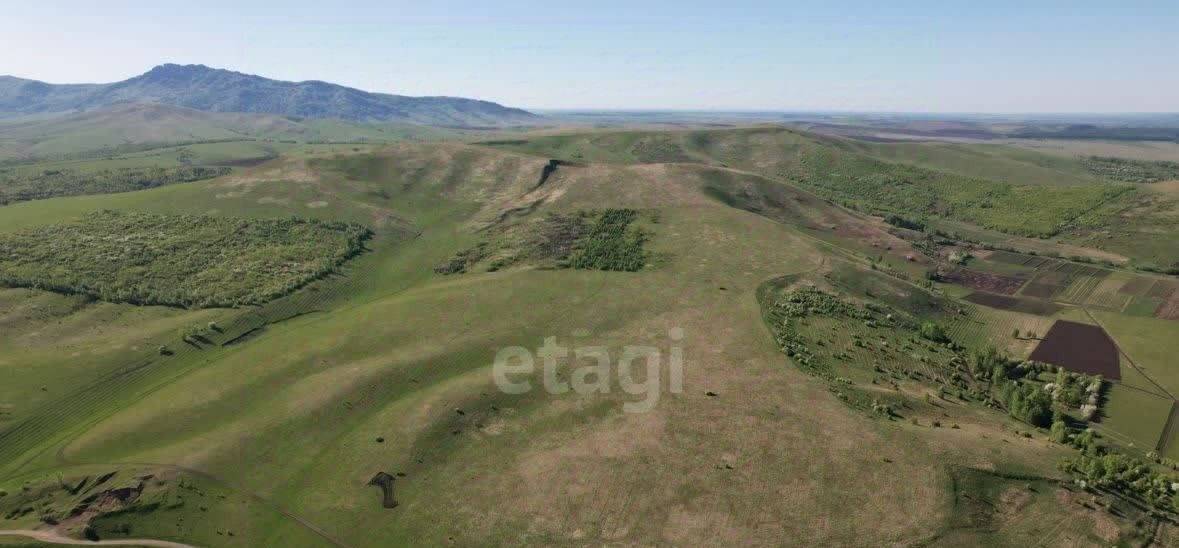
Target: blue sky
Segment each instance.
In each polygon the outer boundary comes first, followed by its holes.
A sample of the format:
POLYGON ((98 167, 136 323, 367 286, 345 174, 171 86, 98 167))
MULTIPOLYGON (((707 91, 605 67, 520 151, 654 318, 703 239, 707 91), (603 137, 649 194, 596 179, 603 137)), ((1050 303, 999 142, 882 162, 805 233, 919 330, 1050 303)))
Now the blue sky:
POLYGON ((10 6, 0 20, 0 73, 55 82, 115 82, 164 62, 199 63, 288 80, 320 79, 375 91, 413 95, 452 95, 476 97, 528 108, 573 108, 904 111, 925 112, 1179 112, 1179 2, 1005 1, 904 1, 786 2, 601 1, 562 6, 567 2, 330 1, 240 2, 105 1, 60 0, 22 3, 19 9, 10 6))

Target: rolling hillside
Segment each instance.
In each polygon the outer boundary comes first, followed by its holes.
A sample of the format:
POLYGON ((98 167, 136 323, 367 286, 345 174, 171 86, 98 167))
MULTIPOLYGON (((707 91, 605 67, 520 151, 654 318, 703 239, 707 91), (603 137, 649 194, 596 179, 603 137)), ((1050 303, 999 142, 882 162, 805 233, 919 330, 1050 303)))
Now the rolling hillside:
POLYGON ((234 140, 268 140, 310 142, 383 142, 405 139, 431 140, 459 136, 461 131, 401 122, 362 123, 331 119, 301 118, 267 114, 205 112, 188 108, 157 103, 124 103, 69 115, 23 120, 0 120, 0 160, 9 158, 50 157, 135 145, 163 144, 234 140))
MULTIPOLYGON (((179 277, 190 290, 229 295, 244 283, 287 281, 293 271, 245 268, 239 277, 190 275, 187 270, 241 263, 239 249, 274 267, 292 257, 283 231, 261 230, 293 218, 368 226, 373 233, 360 254, 305 285, 292 285, 265 302, 234 308, 140 306, 100 293, 95 297, 45 279, 40 288, 0 288, 0 371, 13 382, 0 384, 0 511, 6 529, 28 529, 59 520, 58 530, 108 539, 157 539, 202 546, 575 545, 1025 545, 1029 537, 1049 546, 1147 545, 1152 536, 1174 535, 1173 524, 1110 492, 1081 489, 1059 463, 1082 453, 992 402, 1007 366, 979 368, 973 352, 993 343, 1017 353, 1035 342, 1010 336, 1012 326, 1042 332, 1057 317, 991 309, 952 297, 956 287, 924 278, 937 259, 926 252, 922 235, 840 206, 804 178, 822 141, 808 134, 759 129, 712 132, 600 132, 518 139, 492 146, 444 141, 274 149, 275 157, 224 176, 132 192, 52 198, 3 206, 0 240, 31 248, 11 256, 29 275, 69 273, 61 249, 105 257, 89 275, 109 289, 170 288, 179 277), (548 336, 577 349, 546 374, 537 362, 526 393, 505 392, 491 371, 500 349, 538 347, 548 336), (656 349, 664 359, 636 365, 648 391, 623 383, 623 364, 607 364, 604 391, 548 391, 546 381, 582 383, 587 350, 601 348, 613 356, 641 346, 656 349), (919 322, 942 322, 956 344, 938 343, 917 329, 919 322), (682 388, 673 381, 672 356, 683 355, 682 388), (144 260, 166 246, 175 261, 144 260), (142 285, 110 276, 143 272, 142 285), (615 257, 641 260, 613 269, 615 257)), ((1111 449, 1135 416, 1159 423, 1128 432, 1152 444, 1163 429, 1168 399, 1118 390, 1099 442, 1111 449)), ((1152 376, 1173 369, 1150 353, 1128 346, 1152 376)), ((1043 377, 1012 367, 1010 380, 1043 394, 1043 377)), ((827 173, 890 164, 854 155, 827 173)), ((328 241, 309 235, 297 257, 328 241)), ((1085 437, 1079 416, 1068 435, 1085 437)), ((1135 344, 1109 321, 1121 344, 1135 344)))

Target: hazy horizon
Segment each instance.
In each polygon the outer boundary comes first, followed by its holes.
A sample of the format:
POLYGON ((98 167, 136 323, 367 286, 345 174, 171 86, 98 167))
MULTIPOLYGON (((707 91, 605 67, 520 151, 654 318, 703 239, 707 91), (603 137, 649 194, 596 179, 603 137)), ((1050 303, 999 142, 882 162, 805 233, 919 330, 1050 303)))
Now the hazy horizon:
POLYGON ((557 8, 529 1, 489 5, 467 2, 429 4, 360 2, 336 4, 329 10, 306 1, 244 5, 217 0, 196 5, 171 2, 116 1, 99 7, 77 1, 31 5, 7 16, 0 26, 14 47, 0 61, 0 73, 54 83, 101 83, 127 79, 162 63, 199 64, 283 80, 323 80, 370 91, 414 96, 437 95, 471 97, 534 110, 988 114, 1095 114, 1170 113, 1179 111, 1179 75, 1164 69, 1174 63, 1171 30, 1179 20, 1179 7, 1167 2, 1136 2, 1116 7, 1097 2, 992 3, 959 7, 924 1, 896 7, 856 0, 836 6, 738 1, 720 7, 664 2, 608 2, 557 8))

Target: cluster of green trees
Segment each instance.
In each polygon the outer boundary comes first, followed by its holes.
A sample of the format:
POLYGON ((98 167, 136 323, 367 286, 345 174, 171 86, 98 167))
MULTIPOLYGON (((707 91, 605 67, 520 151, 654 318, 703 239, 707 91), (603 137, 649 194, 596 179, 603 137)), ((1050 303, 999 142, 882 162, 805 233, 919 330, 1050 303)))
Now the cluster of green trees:
POLYGON ((642 230, 631 226, 638 216, 638 211, 631 209, 608 209, 603 212, 589 229, 586 235, 576 243, 566 262, 570 268, 614 271, 638 271, 646 265, 647 257, 644 247, 647 236, 642 230))
MULTIPOLYGON (((1058 432, 1057 421, 1064 421, 1057 410, 1080 409, 1085 419, 1090 421, 1096 414, 1103 383, 1100 376, 1095 377, 1066 371, 1054 365, 1031 361, 1014 362, 992 346, 971 353, 969 363, 971 374, 978 380, 989 381, 998 388, 996 399, 1013 417, 1039 427, 1052 427, 1053 438, 1060 437, 1063 444, 1064 431, 1058 432), (1056 373, 1055 382, 1043 384, 1029 381, 1042 373, 1056 373)), ((1065 428, 1063 422, 1059 428, 1065 428)))
POLYGON ((1009 381, 1001 385, 998 394, 998 399, 1012 416, 1026 423, 1039 427, 1050 427, 1053 417, 1052 398, 1048 392, 1040 385, 1015 381, 1009 381))
POLYGON ((1117 493, 1141 500, 1161 510, 1170 511, 1179 511, 1179 476, 1162 473, 1150 465, 1135 458, 1120 454, 1111 453, 1097 456, 1083 455, 1062 459, 1059 466, 1062 470, 1073 475, 1083 486, 1117 493))
POLYGON ((1079 409, 1086 420, 1092 420, 1096 415, 1099 409, 1100 399, 1104 384, 1102 377, 1068 372, 1062 368, 1059 368, 1054 382, 1049 385, 1052 391, 1053 400, 1062 406, 1068 408, 1079 409))
POLYGON ((885 217, 885 222, 891 225, 917 231, 924 231, 926 227, 926 223, 919 221, 906 218, 896 214, 891 214, 885 217))
POLYGON ((345 261, 363 251, 363 244, 373 234, 364 226, 293 218, 268 220, 186 215, 159 215, 124 212, 102 211, 87 215, 80 222, 39 227, 15 233, 0 234, 0 286, 38 288, 66 294, 85 294, 112 302, 189 307, 231 307, 260 304, 287 294, 336 270, 345 261))
POLYGON ((0 169, 0 205, 16 202, 68 196, 128 192, 147 189, 171 184, 189 182, 222 176, 230 172, 230 167, 181 166, 168 168, 160 167, 139 167, 85 171, 66 169, 57 169, 32 172, 11 168, 0 169))
POLYGON ((1090 172, 1099 176, 1114 180, 1136 183, 1152 183, 1169 180, 1179 180, 1179 163, 1166 161, 1150 161, 1113 157, 1090 156, 1081 161, 1090 172))

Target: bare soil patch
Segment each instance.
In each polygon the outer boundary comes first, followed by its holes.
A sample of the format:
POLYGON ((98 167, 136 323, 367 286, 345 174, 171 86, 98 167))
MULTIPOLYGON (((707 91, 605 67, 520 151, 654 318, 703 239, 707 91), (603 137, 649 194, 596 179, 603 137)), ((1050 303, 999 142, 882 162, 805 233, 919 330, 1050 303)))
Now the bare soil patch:
POLYGON ((1045 272, 1035 277, 1034 282, 1045 285, 1050 285, 1059 286, 1067 284, 1071 278, 1070 273, 1069 273, 1058 270, 1045 272))
POLYGON ((1151 289, 1154 284, 1154 280, 1147 278, 1139 277, 1135 277, 1124 284, 1118 291, 1123 294, 1141 296, 1146 294, 1151 289))
POLYGON ((382 507, 389 509, 396 508, 398 504, 394 497, 394 486, 395 480, 394 476, 385 472, 379 472, 369 481, 368 485, 372 486, 376 486, 380 488, 382 492, 382 507))
POLYGON ((965 297, 967 301, 997 309, 1013 311, 1045 316, 1053 314, 1060 310, 1060 306, 1054 303, 983 292, 975 292, 965 297))
POLYGON ((1158 280, 1150 289, 1147 293, 1147 296, 1160 299, 1167 299, 1173 295, 1179 287, 1179 283, 1161 280, 1158 280))
POLYGON ((1102 327, 1067 321, 1056 321, 1032 353, 1030 359, 1036 361, 1058 365, 1070 371, 1103 376, 1108 379, 1120 379, 1119 357, 1117 347, 1102 327))
POLYGON ((1033 257, 1029 256, 1000 250, 991 252, 985 257, 981 254, 975 254, 980 258, 985 258, 997 262, 1015 265, 1023 265, 1030 261, 1033 257))
POLYGON ((1046 299, 1051 298, 1064 288, 1064 285, 1059 285, 1036 282, 1028 283, 1021 294, 1031 297, 1046 299))
POLYGON ((1168 320, 1179 320, 1179 291, 1173 291, 1171 295, 1157 310, 1155 314, 1156 318, 1168 320))
POLYGON ((1025 280, 1013 277, 981 272, 967 269, 955 269, 944 276, 947 281, 966 287, 991 293, 1006 295, 1011 295, 1017 292, 1024 284, 1025 280))

